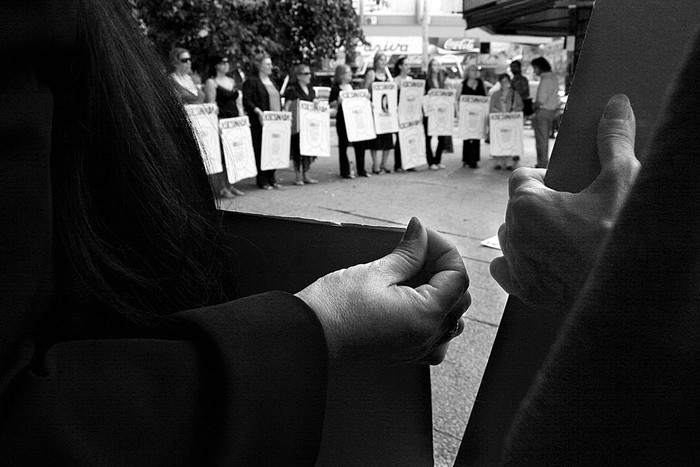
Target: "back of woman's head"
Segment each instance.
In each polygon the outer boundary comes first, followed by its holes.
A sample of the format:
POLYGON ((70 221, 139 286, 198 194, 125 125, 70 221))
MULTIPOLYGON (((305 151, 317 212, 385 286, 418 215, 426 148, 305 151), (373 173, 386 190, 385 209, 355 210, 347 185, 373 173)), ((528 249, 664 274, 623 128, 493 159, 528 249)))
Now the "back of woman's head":
POLYGON ((532 68, 536 67, 540 69, 539 70, 543 72, 547 72, 551 71, 551 66, 549 62, 543 57, 538 57, 534 59, 533 59, 531 63, 532 68))
POLYGON ((343 77, 345 73, 351 70, 348 64, 340 64, 335 68, 334 77, 334 83, 337 84, 341 84, 342 82, 343 77))
POLYGON ((212 78, 216 77, 217 73, 216 66, 224 61, 228 59, 224 54, 218 53, 210 56, 207 60, 207 73, 206 78, 212 78))
MULTIPOLYGON (((222 299, 221 283, 225 275, 223 261, 218 245, 214 201, 196 141, 184 110, 177 100, 168 78, 132 17, 127 2, 101 2, 97 0, 79 0, 77 42, 71 63, 54 89, 56 104, 54 122, 55 141, 52 156, 52 168, 57 233, 64 257, 62 273, 89 288, 95 301, 133 320, 147 320, 157 315, 222 299)), ((67 300, 75 299, 67 289, 67 300)))

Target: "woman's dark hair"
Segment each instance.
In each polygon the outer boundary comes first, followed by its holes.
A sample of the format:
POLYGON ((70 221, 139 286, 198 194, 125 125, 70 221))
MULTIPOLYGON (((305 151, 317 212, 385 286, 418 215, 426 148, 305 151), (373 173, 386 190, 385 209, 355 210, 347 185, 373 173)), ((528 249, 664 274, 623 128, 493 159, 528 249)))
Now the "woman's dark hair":
POLYGON ((539 68, 541 72, 547 72, 551 71, 551 66, 549 62, 543 57, 538 57, 534 59, 533 59, 531 63, 531 66, 539 68))
POLYGON ((290 79, 288 83, 293 84, 298 82, 298 75, 303 72, 304 69, 309 69, 310 71, 310 68, 307 64, 303 63, 299 63, 294 66, 291 74, 290 75, 290 79))
POLYGON ((208 66, 206 78, 215 78, 217 74, 216 66, 223 61, 229 58, 223 54, 215 54, 211 56, 207 59, 208 66))
POLYGON ((397 76, 399 75, 401 71, 400 68, 406 60, 408 58, 404 55, 401 55, 397 60, 394 65, 394 75, 397 76))
POLYGON ((340 64, 335 68, 334 77, 334 83, 336 84, 340 84, 342 80, 343 75, 349 70, 351 71, 351 67, 349 65, 345 64, 340 64))
POLYGON ((497 82, 499 82, 504 79, 507 79, 510 83, 511 79, 510 76, 506 73, 502 73, 497 76, 497 82))
POLYGON ((79 0, 76 47, 62 80, 55 84, 54 134, 52 169, 55 222, 60 255, 57 261, 59 288, 68 302, 95 302, 133 321, 148 322, 157 316, 188 308, 224 301, 227 297, 229 276, 217 226, 218 217, 213 196, 194 135, 185 112, 171 88, 171 84, 131 14, 128 2, 100 2, 96 0, 79 0))

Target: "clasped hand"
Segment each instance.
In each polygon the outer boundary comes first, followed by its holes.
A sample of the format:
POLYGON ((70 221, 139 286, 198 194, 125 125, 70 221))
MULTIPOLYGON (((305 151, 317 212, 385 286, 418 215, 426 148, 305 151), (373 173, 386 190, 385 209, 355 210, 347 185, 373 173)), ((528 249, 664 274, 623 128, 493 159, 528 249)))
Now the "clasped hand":
POLYGON ((460 334, 464 325, 461 317, 472 301, 467 289, 469 282, 465 266, 456 247, 433 230, 424 228, 414 217, 409 224, 402 240, 391 254, 370 263, 358 265, 331 273, 319 279, 296 295, 307 303, 319 318, 325 333, 331 364, 337 366, 353 362, 409 362, 437 364, 443 360, 450 340, 460 334), (418 274, 424 268, 429 277, 428 282, 414 288, 403 284, 418 274))
POLYGON ((529 306, 554 311, 568 311, 592 268, 601 245, 613 226, 618 213, 641 167, 634 154, 635 118, 627 96, 620 94, 610 99, 598 124, 597 147, 602 170, 591 185, 579 193, 559 192, 544 186, 545 169, 522 168, 513 173, 509 186, 509 201, 506 213, 506 222, 500 227, 498 235, 503 256, 493 260, 490 267, 492 275, 505 291, 516 296, 529 306))

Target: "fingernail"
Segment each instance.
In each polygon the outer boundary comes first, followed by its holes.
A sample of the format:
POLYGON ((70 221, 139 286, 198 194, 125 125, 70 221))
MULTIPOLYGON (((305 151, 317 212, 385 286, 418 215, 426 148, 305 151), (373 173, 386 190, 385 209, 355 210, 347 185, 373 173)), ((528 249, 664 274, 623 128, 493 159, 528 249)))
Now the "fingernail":
POLYGON ((418 238, 421 232, 421 224, 418 218, 412 217, 407 227, 402 240, 412 240, 418 238))
POLYGON ((603 117, 607 119, 627 120, 630 116, 630 111, 631 109, 629 99, 623 94, 617 94, 609 100, 606 106, 603 117))

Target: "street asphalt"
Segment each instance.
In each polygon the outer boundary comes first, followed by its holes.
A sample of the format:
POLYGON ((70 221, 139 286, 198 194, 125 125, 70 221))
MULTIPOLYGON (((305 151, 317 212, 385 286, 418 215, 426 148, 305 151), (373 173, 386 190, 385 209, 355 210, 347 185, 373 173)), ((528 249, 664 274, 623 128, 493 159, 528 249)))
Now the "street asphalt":
MULTIPOLYGON (((246 195, 223 201, 221 207, 227 210, 290 217, 308 218, 325 221, 404 228, 412 216, 418 217, 425 226, 435 229, 453 242, 461 253, 469 273, 472 304, 465 316, 466 327, 463 334, 454 340, 444 362, 432 369, 434 461, 437 467, 453 465, 497 330, 507 297, 489 274, 489 262, 500 255, 500 250, 482 246, 482 241, 495 235, 504 219, 508 196, 508 181, 511 171, 494 169, 494 161, 489 158, 489 145, 482 142, 479 169, 463 168, 461 160, 462 141, 454 140, 454 152, 442 155, 446 169, 431 171, 424 165, 411 172, 375 175, 370 178, 343 179, 339 177, 336 133, 332 127, 332 158, 316 158, 309 174, 320 182, 315 185, 295 186, 293 169, 277 170, 277 177, 283 188, 276 190, 260 190, 253 179, 242 180, 235 185, 246 195)), ((536 160, 532 128, 526 127, 524 134, 524 153, 520 165, 534 167, 536 160)), ((366 168, 371 171, 371 158, 368 151, 366 155, 366 168)), ((393 169, 393 152, 388 166, 393 169)), ((349 148, 349 158, 353 160, 353 150, 349 148)))

